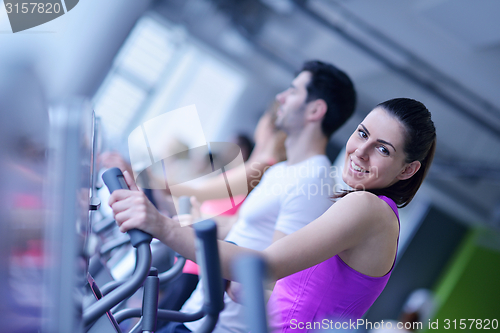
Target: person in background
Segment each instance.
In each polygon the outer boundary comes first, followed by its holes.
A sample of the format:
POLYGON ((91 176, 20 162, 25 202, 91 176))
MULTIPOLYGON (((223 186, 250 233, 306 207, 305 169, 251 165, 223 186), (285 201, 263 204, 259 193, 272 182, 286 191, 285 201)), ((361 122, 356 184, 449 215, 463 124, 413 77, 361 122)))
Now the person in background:
MULTIPOLYGON (((271 166, 286 159, 284 141, 286 137, 285 133, 277 129, 275 125, 277 107, 274 103, 260 118, 255 130, 254 135, 255 144, 250 155, 245 161, 247 175, 248 190, 252 191, 259 182, 266 169, 271 166)), ((198 283, 198 267, 192 260, 187 260, 183 269, 183 273, 169 283, 158 307, 164 309, 178 311, 191 295, 198 283)), ((226 199, 209 199, 204 201, 200 208, 202 217, 204 215, 212 216, 215 214, 220 214, 216 218, 218 225, 218 238, 222 240, 226 236, 236 219, 240 204, 230 210, 224 211, 221 207, 221 200, 223 205, 226 199)), ((186 186, 180 189, 184 195, 192 195, 207 199, 211 196, 215 198, 213 187, 219 185, 209 179, 195 188, 191 188, 186 186)), ((164 321, 158 323, 158 330, 168 323, 164 321)), ((244 195, 235 193, 236 197, 244 195)), ((240 197, 237 201, 242 201, 240 197)), ((244 150, 242 146, 242 154, 244 150)))
MULTIPOLYGON (((260 118, 254 132, 254 136, 255 144, 248 159, 245 162, 245 174, 241 173, 232 173, 232 170, 227 171, 227 177, 230 177, 232 182, 243 182, 247 183, 248 193, 252 191, 259 183, 266 170, 271 166, 286 159, 286 153, 284 142, 286 138, 286 134, 277 128, 275 124, 277 116, 277 105, 275 102, 260 118), (247 176, 245 180, 238 178, 247 176)), ((240 193, 232 189, 232 195, 236 202, 241 202, 235 207, 226 211, 221 207, 226 207, 227 195, 227 188, 225 182, 221 188, 221 183, 219 178, 223 176, 221 175, 206 180, 193 186, 184 184, 176 185, 176 195, 181 196, 194 196, 198 201, 202 203, 200 208, 202 216, 218 214, 216 220, 218 223, 218 237, 223 240, 235 221, 234 218, 247 193, 240 193)), ((166 195, 170 194, 167 188, 166 195)))

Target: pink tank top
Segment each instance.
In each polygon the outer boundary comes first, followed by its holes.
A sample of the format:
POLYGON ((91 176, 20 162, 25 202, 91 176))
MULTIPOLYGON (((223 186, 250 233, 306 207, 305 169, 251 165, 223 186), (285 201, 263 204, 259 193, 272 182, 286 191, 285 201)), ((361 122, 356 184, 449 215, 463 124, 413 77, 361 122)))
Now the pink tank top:
MULTIPOLYGON (((340 257, 337 255, 319 264, 281 279, 277 282, 267 306, 271 332, 314 332, 326 327, 322 325, 327 322, 348 322, 361 318, 378 297, 385 287, 393 269, 394 263, 390 271, 382 277, 373 277, 365 275, 348 266, 340 257)), ((378 196, 391 207, 399 220, 397 207, 393 200, 384 196, 378 196)))

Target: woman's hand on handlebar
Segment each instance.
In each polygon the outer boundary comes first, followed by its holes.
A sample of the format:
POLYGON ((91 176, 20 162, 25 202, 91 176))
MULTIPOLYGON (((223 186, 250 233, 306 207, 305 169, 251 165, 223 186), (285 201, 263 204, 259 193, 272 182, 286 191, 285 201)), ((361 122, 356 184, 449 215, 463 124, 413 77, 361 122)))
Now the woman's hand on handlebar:
POLYGON ((168 226, 169 218, 159 213, 143 192, 139 190, 132 177, 126 170, 123 175, 130 189, 131 190, 117 190, 113 192, 109 200, 109 205, 113 210, 115 219, 122 233, 132 229, 140 229, 150 234, 154 237, 160 239, 164 236, 168 226))

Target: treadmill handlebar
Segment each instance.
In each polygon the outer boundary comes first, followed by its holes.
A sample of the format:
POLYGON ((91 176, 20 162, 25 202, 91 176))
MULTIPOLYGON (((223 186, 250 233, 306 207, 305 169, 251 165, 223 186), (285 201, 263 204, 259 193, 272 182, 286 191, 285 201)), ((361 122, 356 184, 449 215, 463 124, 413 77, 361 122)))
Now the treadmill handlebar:
MULTIPOLYGON (((129 188, 120 169, 115 167, 116 168, 111 168, 104 172, 102 176, 103 181, 108 188, 110 193, 112 193, 118 189, 129 189, 129 188)), ((145 242, 150 243, 152 240, 152 236, 140 230, 136 229, 133 229, 128 231, 131 240, 131 244, 136 248, 142 243, 145 242)))
POLYGON ((208 315, 217 315, 224 307, 223 294, 224 296, 223 281, 220 266, 220 261, 217 243, 217 234, 216 225, 213 220, 204 220, 193 225, 196 236, 196 257, 199 264, 205 295, 204 309, 208 315))

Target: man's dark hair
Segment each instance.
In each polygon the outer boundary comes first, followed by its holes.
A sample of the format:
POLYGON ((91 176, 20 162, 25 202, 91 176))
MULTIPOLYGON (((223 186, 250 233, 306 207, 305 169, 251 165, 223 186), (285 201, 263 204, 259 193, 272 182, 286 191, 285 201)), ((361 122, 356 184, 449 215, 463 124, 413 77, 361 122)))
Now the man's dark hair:
POLYGON ((307 71, 312 74, 311 80, 307 86, 307 98, 306 103, 314 100, 321 99, 325 101, 327 105, 327 111, 321 124, 323 134, 328 138, 350 118, 354 111, 356 103, 356 93, 352 82, 347 74, 330 64, 319 61, 310 61, 305 62, 300 72, 307 71))

